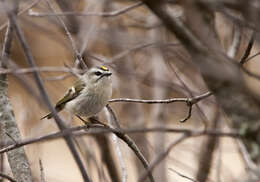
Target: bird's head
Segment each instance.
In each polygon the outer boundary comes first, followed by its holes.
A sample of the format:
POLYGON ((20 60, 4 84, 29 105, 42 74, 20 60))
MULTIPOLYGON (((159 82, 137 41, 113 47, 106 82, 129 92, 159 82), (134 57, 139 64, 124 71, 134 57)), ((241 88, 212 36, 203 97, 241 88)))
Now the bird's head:
POLYGON ((84 80, 92 85, 97 85, 102 84, 104 85, 108 83, 111 83, 111 77, 112 73, 108 68, 104 66, 99 66, 101 67, 94 67, 88 70, 83 76, 83 80, 84 80))

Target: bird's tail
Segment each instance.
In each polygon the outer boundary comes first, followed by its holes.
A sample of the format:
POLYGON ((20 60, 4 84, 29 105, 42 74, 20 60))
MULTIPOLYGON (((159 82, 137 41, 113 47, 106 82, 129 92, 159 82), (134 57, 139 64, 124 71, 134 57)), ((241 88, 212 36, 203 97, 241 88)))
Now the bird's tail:
POLYGON ((41 118, 41 120, 46 119, 44 118, 51 119, 53 117, 53 113, 50 113, 46 115, 41 118))
MULTIPOLYGON (((54 114, 52 112, 42 117, 41 120, 45 119, 45 118, 49 119, 53 118, 54 114)), ((61 111, 62 110, 64 105, 59 105, 61 106, 55 106, 55 109, 57 113, 61 111)))

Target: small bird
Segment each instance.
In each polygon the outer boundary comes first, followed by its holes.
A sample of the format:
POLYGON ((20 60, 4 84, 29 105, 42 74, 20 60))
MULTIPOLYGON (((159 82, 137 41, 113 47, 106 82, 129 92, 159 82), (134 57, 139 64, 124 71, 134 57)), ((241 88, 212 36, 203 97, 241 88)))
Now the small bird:
MULTIPOLYGON (((94 67, 90 69, 79 78, 70 89, 67 90, 64 97, 57 102, 55 106, 56 111, 59 112, 64 109, 68 110, 68 111, 74 115, 80 116, 84 117, 89 118, 94 116, 102 110, 107 104, 112 95, 112 81, 111 76, 112 74, 107 67, 103 66, 98 67, 94 67)), ((49 113, 49 114, 41 118, 42 119, 46 118, 49 119, 53 117, 53 113, 49 113)))

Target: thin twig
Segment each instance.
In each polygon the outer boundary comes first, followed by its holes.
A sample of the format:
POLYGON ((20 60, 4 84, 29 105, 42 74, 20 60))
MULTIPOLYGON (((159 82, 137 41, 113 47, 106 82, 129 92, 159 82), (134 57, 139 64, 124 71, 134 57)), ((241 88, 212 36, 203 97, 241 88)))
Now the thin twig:
POLYGON ((45 177, 44 169, 42 163, 41 159, 39 159, 40 173, 41 182, 46 182, 45 177))
MULTIPOLYGON (((171 63, 167 61, 168 67, 171 68, 171 69, 176 77, 178 79, 180 83, 187 93, 188 93, 189 97, 194 97, 194 94, 190 88, 190 86, 186 84, 178 73, 177 68, 174 67, 171 63)), ((206 116, 201 107, 197 104, 195 106, 198 110, 200 116, 203 124, 204 124, 204 128, 207 128, 207 122, 208 120, 206 116)), ((187 116, 184 119, 180 120, 181 123, 186 121, 186 120, 190 119, 193 107, 192 107, 193 105, 186 103, 189 108, 187 116)))
MULTIPOLYGON (((30 92, 31 96, 35 97, 40 103, 41 104, 43 103, 42 98, 30 84, 31 77, 30 79, 29 77, 29 79, 22 75, 19 75, 19 74, 15 72, 12 72, 10 73, 14 75, 17 80, 21 82, 21 83, 28 92, 29 94, 30 92)), ((8 58, 9 59, 5 58, 8 60, 7 67, 8 65, 9 69, 14 70, 19 70, 20 68, 12 59, 8 58)), ((1 70, 9 70, 7 69, 1 69, 0 67, 0 72, 1 74, 1 70)))
MULTIPOLYGON (((115 129, 106 124, 101 122, 94 117, 88 118, 91 119, 95 122, 92 122, 93 123, 97 122, 95 123, 101 124, 101 126, 115 134, 115 135, 126 143, 133 151, 137 157, 141 162, 143 164, 144 168, 148 170, 148 167, 149 165, 146 159, 141 152, 135 143, 126 133, 122 132, 123 131, 119 129, 115 129)), ((151 182, 154 182, 154 179, 151 172, 148 171, 148 175, 149 177, 151 182)))
POLYGON ((260 52, 257 52, 257 53, 247 58, 245 62, 247 62, 259 55, 260 55, 260 52))
MULTIPOLYGON (((54 118, 60 130, 62 130, 66 129, 66 127, 64 123, 57 114, 56 111, 52 105, 50 100, 48 96, 40 76, 38 72, 34 72, 33 74, 37 85, 45 103, 54 115, 54 118)), ((20 41, 22 47, 26 56, 28 62, 31 67, 34 68, 36 67, 35 62, 29 47, 24 37, 23 33, 18 25, 16 21, 16 19, 12 13, 8 14, 10 21, 13 25, 18 38, 20 41)), ((86 182, 90 182, 90 180, 88 176, 82 161, 74 145, 72 138, 68 135, 69 136, 64 136, 64 138, 81 172, 83 178, 86 182)))
MULTIPOLYGON (((125 163, 123 157, 119 144, 118 139, 115 134, 112 135, 112 140, 116 149, 116 150, 119 160, 122 171, 122 182, 126 182, 127 180, 127 176, 128 176, 125 163)), ((109 109, 112 109, 107 105, 105 112, 107 120, 110 125, 112 125, 111 117, 112 118, 113 116, 113 120, 117 120, 116 116, 112 114, 111 113, 109 109)), ((115 123, 117 123, 116 121, 115 123)))
POLYGON ((168 169, 172 171, 181 177, 189 180, 193 182, 198 182, 198 181, 187 176, 171 168, 168 169))
POLYGON ((235 58, 237 54, 240 47, 242 37, 241 28, 240 26, 235 25, 234 27, 234 31, 233 40, 231 45, 227 53, 227 55, 231 58, 235 58))
MULTIPOLYGON (((103 126, 99 125, 88 125, 86 126, 79 126, 67 129, 49 134, 42 136, 34 138, 30 138, 19 141, 18 140, 16 144, 10 144, 0 149, 0 154, 3 153, 10 151, 23 146, 35 143, 47 141, 70 135, 77 136, 91 135, 98 134, 112 133, 117 132, 117 129, 109 128, 104 128, 103 126), (93 129, 97 129, 92 131, 88 130, 89 128, 93 129), (80 130, 85 130, 87 131, 81 131, 80 133, 80 130)), ((237 132, 227 132, 219 130, 196 130, 186 129, 170 128, 154 127, 152 128, 141 128, 123 129, 119 130, 123 133, 129 134, 138 133, 151 132, 182 133, 186 133, 189 135, 194 137, 199 136, 207 135, 208 136, 229 137, 236 138, 243 138, 243 135, 237 132)))
POLYGON ((152 162, 147 171, 144 172, 138 180, 138 182, 143 182, 145 180, 149 173, 150 172, 161 162, 165 159, 172 149, 174 147, 178 144, 184 140, 188 138, 189 135, 186 133, 182 135, 178 138, 178 139, 171 143, 166 150, 166 151, 163 152, 158 155, 156 159, 152 162))
POLYGON ((250 71, 246 68, 242 66, 241 67, 242 71, 246 73, 247 75, 256 79, 260 80, 260 75, 256 73, 250 71))
POLYGON ((153 104, 167 104, 177 102, 185 102, 189 108, 188 114, 185 118, 180 120, 180 122, 184 122, 188 120, 191 116, 192 108, 193 105, 206 98, 212 95, 212 92, 207 92, 201 95, 190 98, 175 98, 160 100, 147 100, 137 99, 121 98, 113 99, 109 100, 110 103, 117 102, 125 102, 136 103, 153 104))
POLYGON ((253 171, 257 171, 258 167, 257 166, 251 159, 250 155, 247 150, 244 144, 240 139, 236 139, 235 141, 236 141, 237 146, 239 153, 240 153, 244 163, 245 163, 246 169, 247 170, 253 171))
MULTIPOLYGON (((69 39, 73 50, 76 58, 76 63, 77 61, 77 59, 84 70, 85 68, 86 70, 87 66, 83 60, 83 59, 78 50, 75 43, 74 38, 73 40, 72 36, 63 20, 62 19, 61 17, 56 16, 59 22, 60 22, 64 29, 66 34, 67 35, 69 39)), ((45 1, 48 5, 51 10, 55 13, 56 13, 55 9, 53 7, 50 3, 49 0, 45 0, 45 1)))
MULTIPOLYGON (((59 72, 72 73, 72 70, 66 67, 56 67, 46 66, 42 66, 44 67, 27 68, 10 68, 6 69, 0 68, 0 74, 15 74, 13 73, 20 74, 24 74, 36 72, 59 72)), ((73 72, 80 73, 82 73, 82 70, 74 69, 73 68, 73 72)))
POLYGON ((136 145, 134 141, 127 135, 123 131, 116 129, 114 129, 107 125, 104 125, 104 128, 111 130, 116 136, 122 140, 130 147, 141 162, 146 170, 147 170, 147 176, 149 176, 150 181, 153 182, 154 182, 154 179, 152 175, 151 171, 149 171, 149 164, 146 159, 143 155, 139 149, 136 145))
POLYGON ((188 110, 188 115, 184 118, 179 121, 182 123, 183 123, 189 119, 190 119, 192 111, 192 104, 189 102, 187 102, 188 110))
POLYGON ((109 112, 111 115, 113 119, 114 123, 118 129, 121 129, 120 123, 119 122, 115 114, 115 113, 112 108, 108 103, 106 106, 106 107, 109 112))
MULTIPOLYGON (((40 2, 42 0, 37 0, 33 2, 29 5, 29 6, 20 11, 17 15, 18 16, 22 14, 32 8, 40 2)), ((0 26, 0 31, 1 31, 8 25, 8 21, 4 23, 0 26)))
POLYGON ((7 132, 4 133, 16 144, 18 142, 7 132))
POLYGON ((190 102, 191 104, 195 104, 204 99, 212 95, 212 93, 210 92, 206 92, 206 93, 196 96, 192 98, 177 98, 161 100, 146 100, 136 99, 120 98, 116 99, 112 99, 108 102, 133 102, 138 103, 155 104, 166 104, 176 102, 190 102))
POLYGON ((77 131, 88 128, 87 127, 87 126, 76 127, 53 133, 47 135, 34 138, 29 139, 25 139, 21 141, 18 141, 14 144, 10 144, 4 148, 3 147, 0 151, 0 153, 4 153, 23 146, 39 142, 41 142, 58 138, 70 135, 73 131, 77 131))
POLYGON ((148 100, 138 99, 122 98, 118 98, 109 100, 110 103, 119 102, 139 103, 148 104, 167 104, 177 102, 184 102, 188 103, 195 104, 204 99, 212 95, 212 93, 211 92, 207 92, 198 96, 196 96, 192 98, 175 98, 159 100, 148 100))
POLYGON ((72 12, 52 13, 41 13, 35 12, 31 10, 28 14, 31 16, 37 17, 52 16, 96 16, 109 17, 113 17, 118 16, 129 11, 138 7, 144 4, 142 2, 138 2, 130 6, 123 8, 119 10, 117 10, 110 12, 92 12, 86 13, 76 12, 72 12))
POLYGON ((157 42, 153 42, 151 43, 146 43, 140 44, 128 49, 121 52, 112 57, 107 63, 108 64, 113 64, 118 63, 116 62, 120 60, 124 57, 135 51, 139 51, 145 48, 152 47, 160 47, 177 46, 181 46, 181 44, 179 43, 171 42, 165 43, 157 42))
POLYGON ((253 32, 249 41, 246 49, 240 61, 241 66, 242 65, 248 61, 250 59, 248 58, 252 49, 254 43, 255 33, 253 32))

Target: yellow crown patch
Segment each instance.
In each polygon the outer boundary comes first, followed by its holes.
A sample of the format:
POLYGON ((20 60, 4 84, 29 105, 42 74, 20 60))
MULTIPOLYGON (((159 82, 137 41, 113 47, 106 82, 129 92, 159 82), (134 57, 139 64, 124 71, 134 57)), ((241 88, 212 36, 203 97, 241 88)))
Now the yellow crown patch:
POLYGON ((100 68, 105 71, 109 71, 109 69, 107 67, 103 66, 100 67, 100 68))

